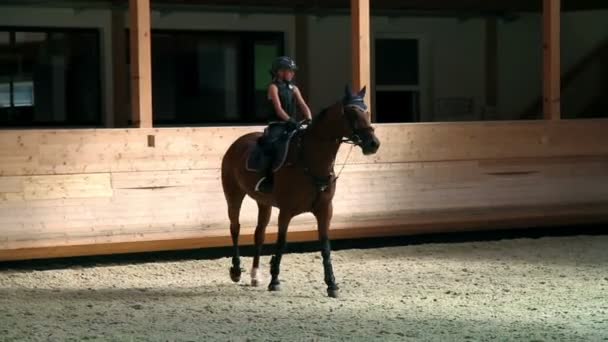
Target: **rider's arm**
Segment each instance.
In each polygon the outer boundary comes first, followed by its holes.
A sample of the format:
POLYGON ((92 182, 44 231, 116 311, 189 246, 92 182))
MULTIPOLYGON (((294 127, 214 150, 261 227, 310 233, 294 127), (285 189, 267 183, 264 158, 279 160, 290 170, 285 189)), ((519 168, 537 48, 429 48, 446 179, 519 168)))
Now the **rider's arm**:
POLYGON ((295 87, 294 92, 298 104, 306 119, 311 120, 312 120, 312 116, 310 108, 308 106, 304 100, 300 92, 299 88, 295 87))
POLYGON ((268 90, 268 96, 270 100, 271 100, 276 113, 279 118, 284 121, 289 121, 290 117, 283 109, 280 100, 278 92, 278 88, 275 84, 271 84, 268 90))

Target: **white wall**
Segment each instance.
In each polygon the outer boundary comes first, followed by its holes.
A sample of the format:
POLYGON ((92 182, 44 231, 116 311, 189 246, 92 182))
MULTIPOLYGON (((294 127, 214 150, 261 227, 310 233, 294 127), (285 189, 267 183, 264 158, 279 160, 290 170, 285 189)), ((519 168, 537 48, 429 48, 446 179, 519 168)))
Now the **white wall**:
MULTIPOLYGON (((521 14, 519 19, 513 22, 500 22, 498 29, 499 68, 498 77, 498 110, 502 117, 514 118, 521 114, 526 108, 541 96, 542 90, 542 18, 540 14, 521 14)), ((608 38, 608 10, 592 11, 568 12, 563 14, 561 30, 562 44, 561 54, 562 64, 562 73, 566 73, 585 56, 602 42, 608 38)), ((568 97, 568 106, 574 110, 585 105, 586 97, 581 95, 592 94, 598 90, 599 74, 595 73, 590 79, 586 77, 584 82, 576 82, 576 93, 573 98, 568 97)))
MULTIPOLYGON (((583 58, 597 47, 608 42, 608 10, 591 12, 587 11, 568 13, 564 14, 562 21, 562 73, 567 72, 583 58)), ((604 89, 601 82, 607 82, 605 70, 608 66, 608 61, 595 58, 585 69, 582 73, 577 76, 562 94, 562 117, 568 117, 586 110, 590 103, 604 93, 599 95, 598 90, 604 89)))
POLYGON ((277 31, 285 33, 286 43, 286 50, 289 54, 293 54, 295 50, 295 16, 291 15, 264 14, 246 15, 242 15, 235 13, 223 13, 187 12, 169 12, 161 13, 157 11, 152 11, 152 28, 163 29, 204 30, 241 31, 277 31))
POLYGON ((498 59, 498 67, 497 81, 498 95, 496 112, 499 117, 508 119, 520 116, 524 110, 540 96, 542 89, 542 47, 541 16, 536 14, 522 14, 516 21, 510 22, 499 21, 497 29, 498 59))
POLYGON ((608 40, 608 10, 600 11, 585 11, 564 13, 562 20, 562 56, 563 70, 567 70, 573 65, 578 62, 581 57, 594 48, 601 42, 608 40))
MULTIPOLYGON (((483 104, 485 94, 484 77, 484 22, 480 19, 461 21, 455 19, 433 18, 399 18, 373 17, 371 27, 373 37, 382 36, 392 36, 419 37, 423 40, 422 48, 427 51, 422 51, 422 56, 428 56, 428 60, 421 60, 423 87, 427 99, 423 105, 422 116, 430 119, 433 115, 433 99, 448 97, 472 97, 476 104, 476 115, 483 104)), ((310 61, 311 105, 313 110, 317 111, 339 99, 345 84, 351 81, 350 17, 344 16, 332 16, 334 17, 310 18, 310 28, 309 43, 311 54, 315 57, 310 61)))

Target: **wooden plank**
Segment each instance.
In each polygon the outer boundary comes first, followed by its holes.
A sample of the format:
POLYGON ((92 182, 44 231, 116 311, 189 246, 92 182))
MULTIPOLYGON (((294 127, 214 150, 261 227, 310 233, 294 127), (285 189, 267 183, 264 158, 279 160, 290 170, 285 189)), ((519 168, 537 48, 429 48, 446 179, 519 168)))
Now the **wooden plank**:
MULTIPOLYGON (((332 228, 331 239, 345 239, 408 235, 452 231, 487 230, 504 228, 517 229, 534 227, 605 222, 608 218, 608 203, 601 204, 560 207, 514 208, 503 210, 500 215, 495 211, 477 212, 467 220, 454 220, 453 214, 443 215, 444 222, 431 221, 423 219, 404 216, 395 221, 370 221, 368 225, 357 228, 336 222, 332 228)), ((228 235, 180 239, 141 240, 126 242, 93 243, 76 245, 7 249, 0 250, 0 261, 35 259, 91 255, 129 253, 156 251, 179 250, 229 246, 231 243, 228 235)), ((307 241, 313 241, 317 239, 317 233, 313 230, 297 230, 288 232, 288 240, 292 242, 307 241)), ((244 231, 240 240, 242 245, 251 245, 253 241, 253 231, 249 229, 244 231)), ((268 233, 267 241, 276 241, 276 233, 268 233)))
POLYGON ((19 193, 23 192, 23 178, 14 176, 15 177, 0 177, 0 194, 9 193, 19 193))
POLYGON ((131 90, 132 118, 134 126, 145 128, 152 127, 153 122, 152 113, 152 95, 151 54, 150 19, 150 0, 129 0, 130 20, 131 76, 131 90))
POLYGON ((545 119, 554 120, 559 120, 561 117, 561 42, 560 36, 561 16, 561 0, 543 0, 543 76, 543 109, 545 119))
POLYGON ((52 199, 75 198, 100 197, 112 197, 112 189, 110 181, 110 175, 106 173, 98 174, 66 175, 55 175, 31 176, 23 178, 23 191, 25 200, 52 199))
MULTIPOLYGON (((353 71, 352 76, 353 88, 357 91, 367 85, 367 91, 365 101, 368 105, 371 105, 371 98, 372 88, 370 70, 371 57, 370 44, 370 0, 351 0, 351 25, 352 65, 353 71)), ((376 119, 372 110, 372 120, 376 119)))
MULTIPOLYGON (((439 216, 452 217, 452 223, 462 220, 469 221, 469 216, 485 210, 500 210, 517 206, 558 206, 608 202, 608 157, 567 157, 569 158, 527 159, 367 164, 354 164, 346 166, 338 184, 334 208, 335 222, 343 222, 353 227, 387 221, 397 222, 402 216, 423 215, 439 224, 446 221, 439 216)), ((226 208, 217 169, 208 170, 123 172, 111 174, 112 198, 98 188, 89 188, 76 176, 34 176, 45 180, 35 184, 35 189, 61 184, 63 179, 77 179, 72 184, 62 185, 69 190, 43 192, 34 200, 0 201, 0 249, 65 245, 83 243, 109 243, 166 238, 175 239, 227 234, 226 208), (70 189, 88 191, 89 198, 74 198, 81 193, 68 192, 70 189)), ((248 197, 243 204, 241 219, 243 229, 254 227, 258 208, 248 197)), ((294 229, 314 230, 314 219, 309 214, 294 219, 294 229)), ((275 222, 278 211, 274 210, 270 231, 276 230, 275 222)))
MULTIPOLYGON (((0 131, 0 175, 9 176, 150 171, 219 169, 223 154, 232 142, 241 135, 263 129, 257 127, 218 127, 143 129, 65 130, 0 131), (148 147, 148 135, 155 135, 156 147, 148 147)), ((377 154, 372 156, 364 156, 356 146, 348 159, 348 164, 420 162, 470 160, 495 160, 515 158, 535 158, 595 156, 608 156, 608 120, 604 119, 588 120, 543 120, 516 122, 481 122, 442 124, 411 124, 377 125, 377 133, 382 144, 377 154)), ((349 146, 345 146, 340 150, 337 160, 338 166, 345 161, 349 146)))

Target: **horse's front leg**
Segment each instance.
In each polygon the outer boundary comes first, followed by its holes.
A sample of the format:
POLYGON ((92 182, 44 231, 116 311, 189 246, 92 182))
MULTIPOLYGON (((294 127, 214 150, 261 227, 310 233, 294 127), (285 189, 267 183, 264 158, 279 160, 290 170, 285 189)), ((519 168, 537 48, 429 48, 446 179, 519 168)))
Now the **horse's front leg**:
POLYGON ((280 211, 278 219, 278 235, 276 247, 276 251, 275 255, 271 259, 271 281, 268 288, 271 291, 276 291, 280 290, 280 280, 279 282, 280 264, 282 255, 285 251, 286 245, 286 236, 289 224, 293 216, 294 215, 287 214, 283 211, 280 211))
POLYGON ((335 281, 331 259, 331 249, 329 237, 329 229, 331 220, 333 213, 333 207, 331 202, 324 206, 321 206, 313 213, 317 219, 318 227, 318 233, 321 246, 321 250, 323 261, 325 284, 326 282, 328 296, 335 298, 337 297, 339 288, 335 281))

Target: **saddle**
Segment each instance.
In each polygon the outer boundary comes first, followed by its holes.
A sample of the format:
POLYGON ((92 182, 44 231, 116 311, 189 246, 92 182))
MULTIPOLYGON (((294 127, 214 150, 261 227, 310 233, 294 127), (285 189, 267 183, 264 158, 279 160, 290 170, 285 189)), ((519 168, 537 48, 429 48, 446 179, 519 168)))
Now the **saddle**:
POLYGON ((262 137, 260 137, 250 153, 246 161, 246 170, 253 172, 262 172, 271 167, 273 172, 278 171, 286 161, 291 141, 299 130, 298 128, 290 131, 286 129, 286 125, 281 122, 272 122, 264 131, 262 137))

